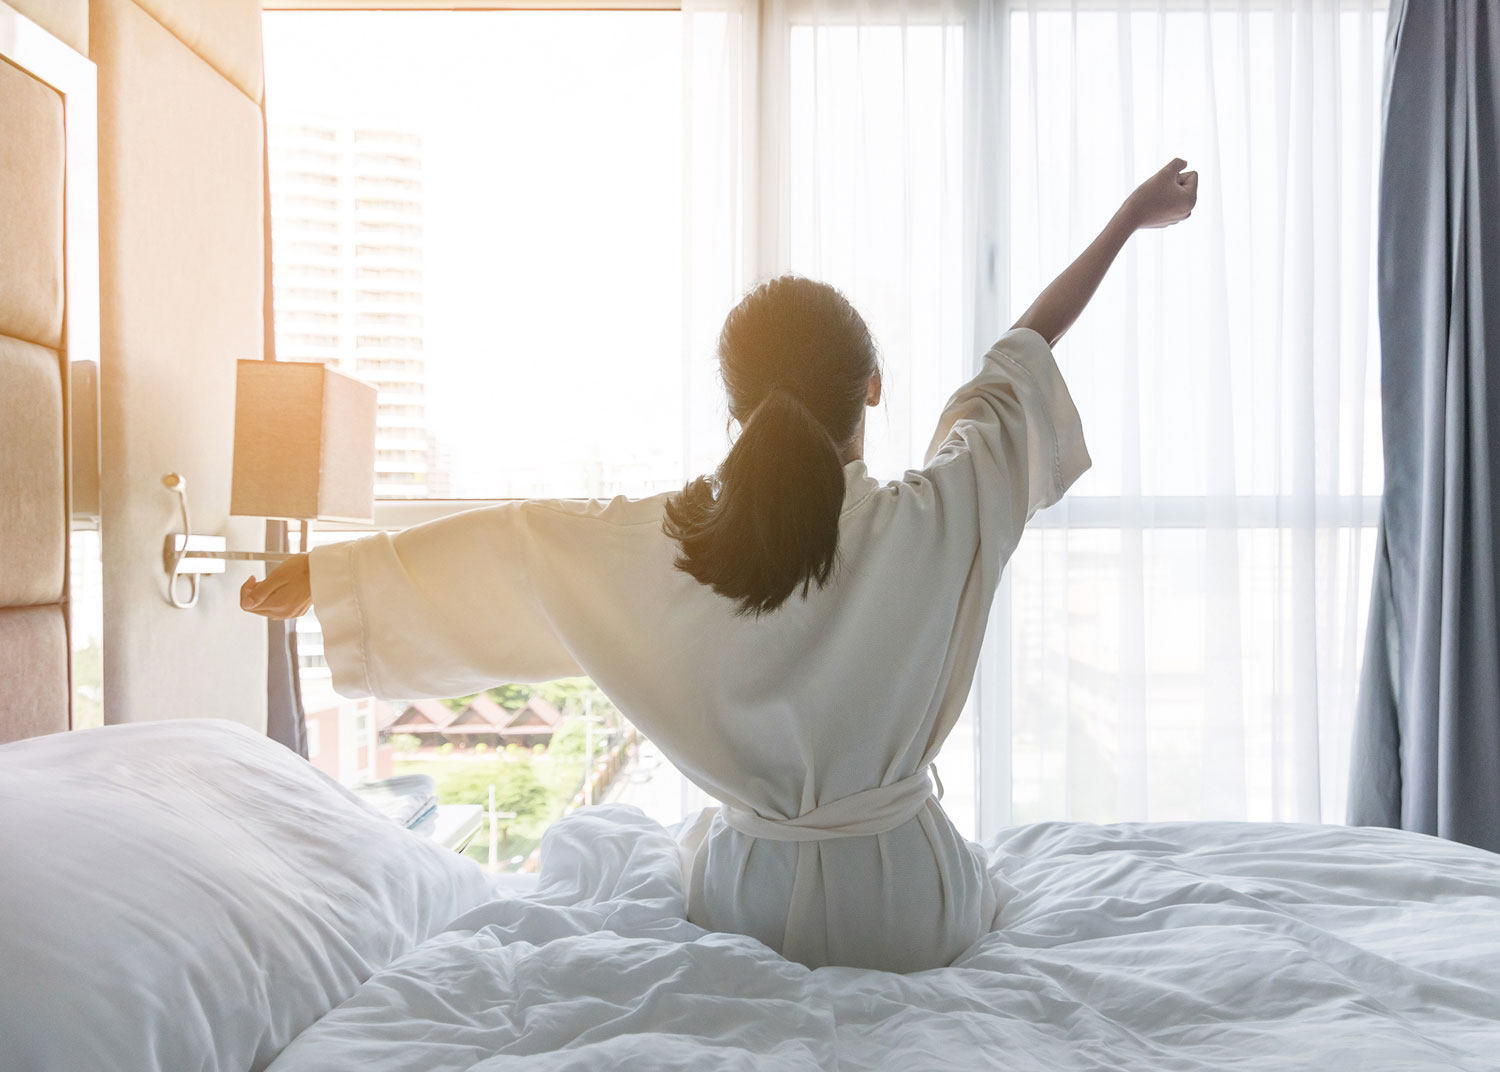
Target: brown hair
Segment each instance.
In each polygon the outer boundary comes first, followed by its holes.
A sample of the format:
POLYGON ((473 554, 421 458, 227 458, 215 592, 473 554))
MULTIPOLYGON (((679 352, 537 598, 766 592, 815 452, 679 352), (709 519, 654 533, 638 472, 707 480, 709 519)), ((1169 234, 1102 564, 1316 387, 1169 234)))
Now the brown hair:
POLYGON ((832 577, 837 557, 838 522, 845 491, 841 453, 853 440, 879 358, 863 318, 835 287, 796 276, 781 276, 754 289, 729 313, 719 338, 718 355, 731 418, 741 423, 740 435, 712 478, 699 476, 667 502, 664 531, 682 545, 675 565, 737 604, 736 613, 758 615, 778 608, 799 586, 805 598, 814 584, 821 588, 832 577))

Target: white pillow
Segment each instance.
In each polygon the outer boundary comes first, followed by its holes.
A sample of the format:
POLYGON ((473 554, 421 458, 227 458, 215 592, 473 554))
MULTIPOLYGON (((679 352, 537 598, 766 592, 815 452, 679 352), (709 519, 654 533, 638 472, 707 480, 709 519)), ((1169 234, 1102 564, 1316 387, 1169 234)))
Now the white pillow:
POLYGON ((396 826, 287 749, 235 723, 195 720, 113 726, 31 739, 0 747, 0 1067, 33 1070, 194 1070, 236 1072, 265 1067, 294 1036, 352 993, 365 978, 489 897, 478 865, 396 826))

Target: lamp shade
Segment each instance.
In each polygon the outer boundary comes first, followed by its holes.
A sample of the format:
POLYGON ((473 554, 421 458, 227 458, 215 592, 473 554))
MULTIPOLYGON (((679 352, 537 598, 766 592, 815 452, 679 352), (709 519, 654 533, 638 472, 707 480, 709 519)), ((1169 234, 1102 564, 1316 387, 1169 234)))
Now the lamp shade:
POLYGON ((231 514, 273 518, 365 522, 373 520, 373 503, 377 393, 374 387, 315 363, 242 360, 238 362, 231 514))

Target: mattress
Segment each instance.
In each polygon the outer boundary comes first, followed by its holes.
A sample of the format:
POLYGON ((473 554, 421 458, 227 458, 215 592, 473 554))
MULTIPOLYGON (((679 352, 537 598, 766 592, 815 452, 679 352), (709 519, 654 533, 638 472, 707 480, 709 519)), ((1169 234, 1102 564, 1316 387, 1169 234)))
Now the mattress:
POLYGON ((1225 823, 1094 825, 1055 822, 1011 829, 988 845, 993 872, 1006 892, 998 927, 947 968, 907 975, 842 968, 806 969, 747 937, 705 932, 683 919, 683 892, 673 835, 630 807, 606 806, 581 811, 555 825, 544 843, 542 872, 531 891, 498 895, 368 979, 350 998, 298 1036, 272 1065, 273 1072, 356 1067, 368 1070, 835 1069, 1474 1070, 1500 1068, 1500 856, 1427 837, 1375 829, 1225 823))

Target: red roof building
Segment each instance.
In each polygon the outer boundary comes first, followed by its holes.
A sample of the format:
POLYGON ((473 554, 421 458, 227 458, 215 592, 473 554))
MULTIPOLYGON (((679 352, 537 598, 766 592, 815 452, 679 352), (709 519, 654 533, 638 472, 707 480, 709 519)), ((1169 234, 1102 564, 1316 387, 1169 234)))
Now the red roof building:
POLYGON ((514 743, 527 747, 548 743, 563 717, 558 708, 534 693, 521 708, 511 712, 485 693, 481 693, 460 711, 455 712, 439 700, 413 700, 381 730, 387 734, 415 734, 426 747, 450 743, 463 747, 482 741, 494 747, 514 743))

